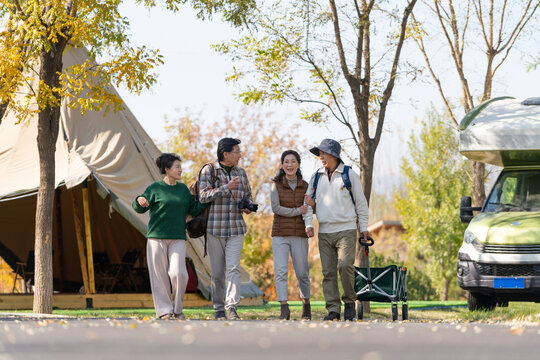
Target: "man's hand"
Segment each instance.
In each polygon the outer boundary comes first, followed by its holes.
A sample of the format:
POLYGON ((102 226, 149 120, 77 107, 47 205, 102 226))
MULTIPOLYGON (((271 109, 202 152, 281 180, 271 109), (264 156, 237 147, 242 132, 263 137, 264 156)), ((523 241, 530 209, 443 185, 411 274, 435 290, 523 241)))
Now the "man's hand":
POLYGON ((143 207, 145 208, 149 206, 149 204, 147 200, 147 199, 142 196, 139 196, 137 199, 138 204, 143 207))
POLYGON ((369 231, 363 231, 362 234, 364 241, 367 241, 367 237, 370 236, 368 237, 372 237, 369 231))
POLYGON ((249 214, 252 212, 250 210, 246 209, 241 209, 240 211, 245 214, 249 214))
POLYGON ((315 202, 313 198, 309 195, 307 193, 304 197, 304 200, 305 204, 310 206, 313 207, 315 206, 315 202))
POLYGON ((314 228, 312 227, 308 227, 305 229, 307 237, 310 238, 314 237, 314 228))
POLYGON ((238 188, 240 184, 240 178, 237 176, 233 178, 227 183, 227 188, 228 186, 229 190, 233 190, 238 188))
POLYGON ((302 214, 306 214, 307 212, 308 205, 302 205, 300 208, 300 213, 302 214))

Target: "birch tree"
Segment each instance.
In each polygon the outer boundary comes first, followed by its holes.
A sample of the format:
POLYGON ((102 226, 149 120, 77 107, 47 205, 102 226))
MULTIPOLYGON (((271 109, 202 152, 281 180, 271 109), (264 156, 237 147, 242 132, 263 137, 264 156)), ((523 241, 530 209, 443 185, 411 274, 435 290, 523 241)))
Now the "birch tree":
MULTIPOLYGON (((423 1, 424 11, 421 17, 413 16, 414 39, 424 59, 426 67, 441 98, 453 125, 459 129, 459 116, 467 113, 480 103, 492 98, 493 86, 497 72, 505 62, 519 40, 524 37, 526 29, 538 23, 538 11, 540 4, 537 0, 469 0, 463 1, 443 0, 423 1), (453 76, 459 85, 460 96, 451 91, 452 82, 443 79, 448 72, 435 60, 440 51, 441 39, 445 49, 445 56, 449 55, 455 72, 453 76), (483 61, 479 61, 475 54, 480 50, 484 55, 483 61), (454 106, 452 98, 459 98, 460 107, 454 106), (435 19, 434 25, 430 19, 435 19)), ((475 206, 481 206, 485 200, 485 163, 473 162, 473 197, 475 206)))

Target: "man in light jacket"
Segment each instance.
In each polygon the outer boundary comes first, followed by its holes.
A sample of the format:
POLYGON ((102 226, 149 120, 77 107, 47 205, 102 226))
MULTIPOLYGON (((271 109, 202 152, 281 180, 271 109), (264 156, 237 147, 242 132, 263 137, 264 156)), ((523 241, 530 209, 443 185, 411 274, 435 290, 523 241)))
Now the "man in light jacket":
POLYGON ((355 306, 356 294, 354 290, 354 264, 358 229, 364 238, 370 235, 367 229, 368 219, 368 205, 364 195, 359 175, 350 168, 348 173, 352 187, 352 198, 343 181, 344 163, 340 157, 341 147, 337 141, 330 139, 324 139, 319 146, 313 148, 309 151, 319 157, 323 166, 317 170, 319 174, 315 197, 313 198, 315 174, 310 179, 305 201, 308 208, 304 216, 307 237, 314 237, 313 218, 314 209, 319 223, 318 239, 323 275, 323 291, 328 313, 323 320, 341 320, 341 304, 337 278, 337 272, 339 271, 343 288, 344 320, 354 321, 356 313, 355 306))

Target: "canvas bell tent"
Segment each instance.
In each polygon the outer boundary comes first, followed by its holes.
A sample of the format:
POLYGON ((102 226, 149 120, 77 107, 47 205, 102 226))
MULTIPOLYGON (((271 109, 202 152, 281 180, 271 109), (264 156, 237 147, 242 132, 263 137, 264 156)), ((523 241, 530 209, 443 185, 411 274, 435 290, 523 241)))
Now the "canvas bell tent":
MULTIPOLYGON (((133 276, 143 273, 146 268, 146 241, 145 237, 148 215, 136 214, 130 205, 136 195, 141 194, 150 183, 162 178, 153 160, 161 153, 151 139, 125 105, 122 111, 105 113, 91 112, 81 115, 80 111, 69 108, 64 101, 61 108, 60 128, 56 148, 56 190, 53 227, 53 262, 54 290, 60 292, 94 292, 113 291, 134 292, 149 291, 147 276, 133 276)), ((20 123, 8 109, 0 125, 0 256, 23 277, 31 275, 30 262, 33 255, 36 200, 39 183, 39 161, 36 141, 37 131, 37 117, 20 123)), ((210 267, 208 257, 203 257, 203 238, 188 240, 187 254, 193 265, 191 284, 196 273, 198 291, 206 298, 210 297, 210 267)), ((251 281, 247 272, 242 269, 242 297, 262 299, 262 291, 251 281)), ((63 59, 65 67, 86 61, 88 57, 85 48, 67 49, 63 59)))

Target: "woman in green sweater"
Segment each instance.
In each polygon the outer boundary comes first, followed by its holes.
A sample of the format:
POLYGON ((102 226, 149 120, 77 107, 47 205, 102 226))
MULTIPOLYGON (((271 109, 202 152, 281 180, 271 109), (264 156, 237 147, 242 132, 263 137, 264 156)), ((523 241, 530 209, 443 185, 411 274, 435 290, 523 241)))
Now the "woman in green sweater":
POLYGON ((157 317, 164 319, 184 319, 183 308, 183 300, 188 280, 188 274, 185 263, 186 247, 186 241, 185 218, 188 213, 195 216, 201 213, 207 206, 194 200, 185 184, 179 182, 182 174, 181 160, 177 155, 164 153, 155 161, 161 172, 165 175, 163 180, 157 181, 151 184, 142 195, 136 197, 132 205, 136 212, 143 213, 150 210, 150 220, 148 224, 147 239, 147 259, 153 299, 157 317))

